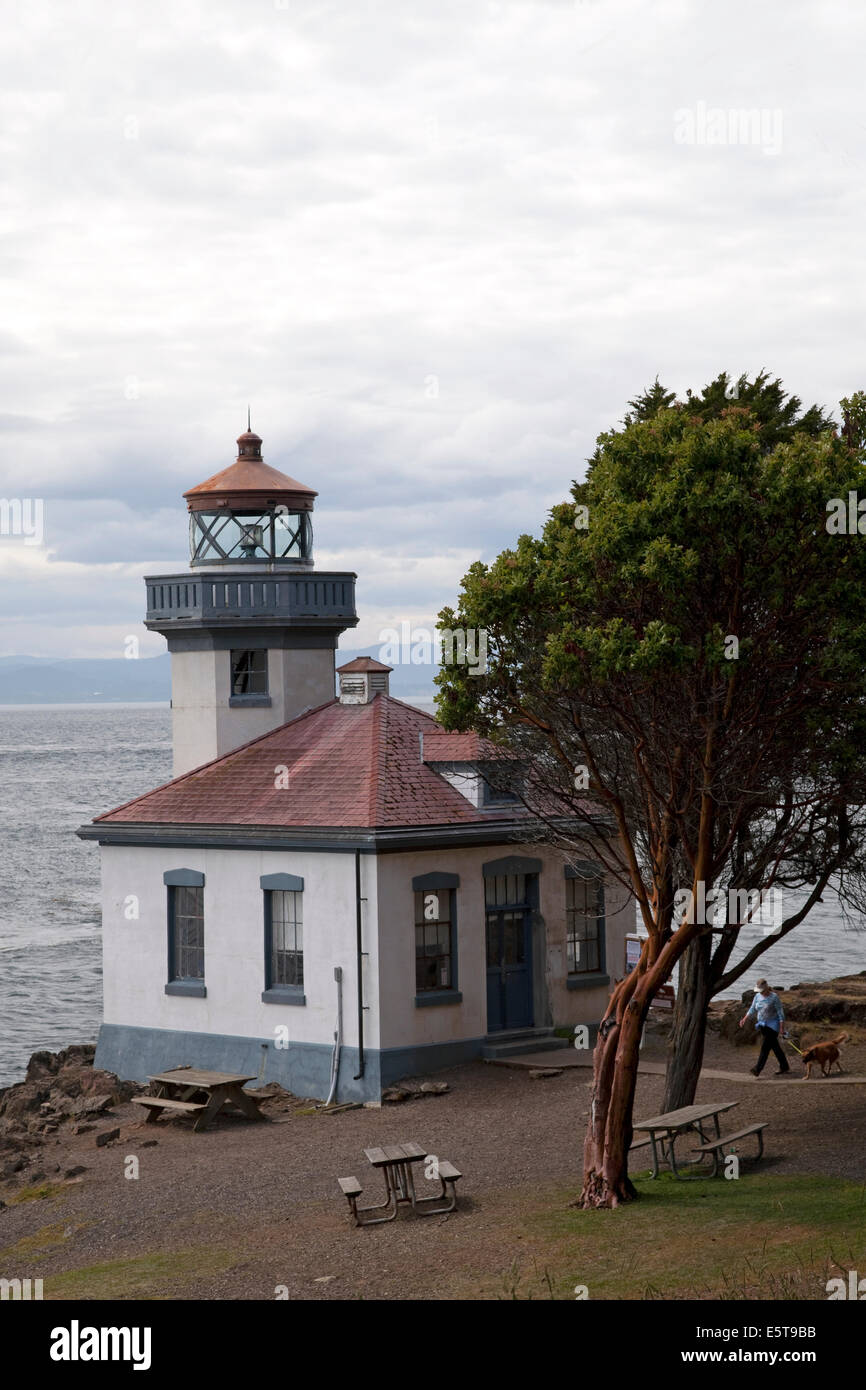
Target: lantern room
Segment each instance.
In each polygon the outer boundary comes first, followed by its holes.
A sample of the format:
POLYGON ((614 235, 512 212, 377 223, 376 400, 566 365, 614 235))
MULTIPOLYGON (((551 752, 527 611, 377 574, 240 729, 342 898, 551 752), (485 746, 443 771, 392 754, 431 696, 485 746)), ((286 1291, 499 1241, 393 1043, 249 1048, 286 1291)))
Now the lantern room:
POLYGON ((269 466, 262 458, 262 439, 249 428, 237 439, 238 455, 235 463, 184 494, 190 514, 190 563, 192 568, 246 565, 283 568, 312 567, 312 511, 317 493, 291 477, 269 466))

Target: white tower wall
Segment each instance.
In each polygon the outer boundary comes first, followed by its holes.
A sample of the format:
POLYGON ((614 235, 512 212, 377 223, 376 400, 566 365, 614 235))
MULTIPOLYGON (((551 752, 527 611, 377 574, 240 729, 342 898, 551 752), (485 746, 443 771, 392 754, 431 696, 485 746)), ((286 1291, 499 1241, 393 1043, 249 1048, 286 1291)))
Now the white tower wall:
POLYGON ((173 776, 177 776, 225 754, 306 711, 335 697, 334 651, 329 649, 269 649, 268 654, 269 705, 234 705, 230 704, 231 658, 229 651, 202 649, 172 653, 172 714, 173 776))

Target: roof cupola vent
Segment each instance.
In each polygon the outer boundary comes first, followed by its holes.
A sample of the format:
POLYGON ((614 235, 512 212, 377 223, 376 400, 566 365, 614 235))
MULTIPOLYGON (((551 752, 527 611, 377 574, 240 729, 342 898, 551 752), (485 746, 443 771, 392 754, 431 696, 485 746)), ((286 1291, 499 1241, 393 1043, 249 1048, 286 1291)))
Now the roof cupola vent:
POLYGON ((340 682, 339 699, 341 704, 368 704, 379 694, 389 695, 389 676, 393 668, 368 657, 359 657, 336 669, 340 682))

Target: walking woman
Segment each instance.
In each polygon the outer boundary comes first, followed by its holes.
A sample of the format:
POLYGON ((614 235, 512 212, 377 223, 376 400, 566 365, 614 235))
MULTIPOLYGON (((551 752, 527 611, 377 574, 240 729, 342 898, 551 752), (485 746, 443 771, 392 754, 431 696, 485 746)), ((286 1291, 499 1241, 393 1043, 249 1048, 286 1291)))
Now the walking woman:
POLYGON ((747 1019, 754 1015, 756 1020, 756 1028, 761 1037, 761 1048, 756 1065, 750 1069, 753 1075, 759 1076, 772 1050, 779 1063, 779 1069, 776 1075, 787 1075, 790 1071, 790 1066, 780 1045, 779 1036, 784 1020, 783 1009, 778 995, 770 990, 768 983, 764 978, 757 981, 757 991, 748 1012, 739 1020, 739 1027, 743 1027, 747 1019))

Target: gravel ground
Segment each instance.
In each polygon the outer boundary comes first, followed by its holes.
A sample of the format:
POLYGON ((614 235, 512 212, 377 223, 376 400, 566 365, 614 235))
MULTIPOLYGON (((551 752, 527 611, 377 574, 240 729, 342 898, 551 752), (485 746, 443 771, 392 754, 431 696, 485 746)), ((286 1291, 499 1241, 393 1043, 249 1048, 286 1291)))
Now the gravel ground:
MULTIPOLYGON (((96 1131, 75 1137, 65 1133, 42 1149, 35 1164, 54 1183, 73 1165, 87 1168, 80 1178, 45 1199, 9 1204, 0 1214, 3 1276, 43 1276, 48 1297, 74 1292, 59 1284, 52 1293, 50 1276, 91 1269, 88 1286, 73 1293, 114 1298, 273 1299, 279 1285, 294 1299, 428 1299, 460 1297, 501 1276, 528 1251, 520 1220, 552 1200, 550 1193, 579 1192, 582 1142, 589 1100, 589 1071, 570 1071, 549 1080, 532 1080, 528 1072, 478 1062, 436 1074, 452 1088, 444 1095, 331 1115, 270 1107, 271 1122, 256 1125, 229 1116, 199 1136, 185 1119, 143 1127, 138 1106, 122 1105, 98 1129, 121 1125, 121 1139, 108 1147, 95 1148, 96 1131), (363 1148, 410 1139, 457 1164, 464 1174, 456 1213, 422 1220, 402 1210, 395 1222, 362 1232, 351 1227, 336 1176, 355 1173, 366 1189, 362 1201, 380 1200, 381 1178, 368 1167, 363 1148), (150 1252, 161 1252, 158 1270, 134 1262, 150 1252), (129 1155, 139 1158, 139 1178, 124 1177, 129 1155)), ((863 1146, 866 1086, 794 1086, 775 1079, 772 1060, 759 1085, 703 1079, 697 1100, 737 1099, 736 1126, 767 1118, 766 1167, 775 1173, 822 1174, 866 1180, 863 1146)), ((705 1065, 746 1072, 755 1055, 710 1037, 705 1065)), ((639 1079, 636 1115, 656 1112, 662 1103, 663 1078, 645 1075, 639 1079)), ((845 1049, 845 1071, 866 1074, 866 1045, 845 1049)), ((655 1036, 646 1043, 644 1057, 663 1057, 663 1040, 655 1036)), ((7 1203, 31 1178, 27 1173, 0 1193, 7 1203)), ((635 1157, 635 1168, 646 1168, 645 1152, 635 1157)))

